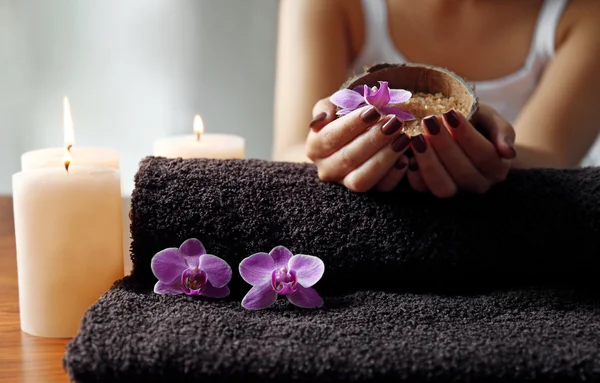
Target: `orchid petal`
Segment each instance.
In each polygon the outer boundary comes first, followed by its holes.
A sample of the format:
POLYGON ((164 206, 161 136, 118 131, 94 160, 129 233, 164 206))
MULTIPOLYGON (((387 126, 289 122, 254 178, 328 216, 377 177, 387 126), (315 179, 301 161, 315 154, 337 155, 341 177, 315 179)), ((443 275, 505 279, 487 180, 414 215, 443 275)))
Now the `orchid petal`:
POLYGON ((271 250, 270 254, 273 259, 274 263, 274 269, 278 270, 282 268, 287 268, 289 260, 291 259, 293 255, 290 250, 283 246, 277 246, 271 250))
POLYGON ((388 104, 390 100, 390 94, 387 82, 383 81, 379 81, 380 87, 376 92, 370 91, 368 95, 366 93, 364 97, 368 104, 375 106, 378 109, 388 104))
POLYGON ((289 264, 289 269, 294 271, 296 274, 297 282, 302 286, 306 288, 310 287, 317 283, 320 280, 324 273, 325 266, 323 261, 317 257, 309 255, 297 254, 290 259, 289 264))
POLYGON ((182 294, 183 292, 179 279, 177 279, 170 283, 164 283, 160 281, 157 282, 154 287, 154 292, 160 294, 182 294))
POLYGON ((360 108, 366 105, 368 105, 367 104, 363 102, 355 109, 341 109, 337 112, 335 113, 339 116, 347 115, 355 110, 360 108))
POLYGON ((412 97, 412 93, 408 91, 400 89, 390 89, 390 100, 387 104, 398 104, 403 103, 407 101, 412 97))
POLYGON ((272 256, 266 253, 256 253, 242 260, 239 266, 239 271, 242 278, 248 283, 254 286, 257 285, 262 285, 269 282, 274 269, 275 269, 275 263, 272 256))
POLYGON ((358 93, 362 96, 364 97, 364 86, 362 85, 358 85, 360 86, 357 86, 352 89, 353 91, 358 93))
POLYGON ((209 298, 223 298, 227 297, 230 293, 229 287, 227 286, 223 286, 218 288, 214 286, 209 282, 203 287, 202 291, 202 295, 209 298))
POLYGON ((277 293, 271 288, 270 284, 265 284, 261 286, 253 286, 243 299, 241 303, 243 307, 247 309, 254 310, 263 309, 269 307, 274 304, 277 299, 277 293))
POLYGON ((317 308, 323 306, 324 302, 315 289, 311 288, 305 288, 301 286, 298 286, 296 292, 287 296, 288 300, 293 304, 299 307, 306 308, 317 308))
POLYGON ((415 119, 415 117, 411 114, 402 110, 391 107, 385 106, 380 109, 382 113, 386 114, 387 115, 395 115, 399 119, 402 121, 410 121, 415 119))
POLYGON ((208 280, 215 288, 220 288, 226 285, 230 282, 232 276, 232 272, 231 268, 227 262, 220 258, 216 256, 208 254, 204 254, 200 257, 199 264, 199 268, 205 272, 208 278, 208 280))
POLYGON ((195 238, 190 238, 183 242, 179 248, 182 253, 187 256, 199 256, 207 253, 201 241, 195 238))
POLYGON ((167 248, 155 254, 151 261, 151 270, 158 280, 167 284, 171 283, 175 280, 180 278, 184 270, 188 268, 187 264, 179 249, 175 248, 167 248))
POLYGON ((360 93, 347 89, 341 89, 333 94, 330 98, 330 101, 337 106, 346 109, 356 109, 358 105, 364 101, 363 97, 360 93))
POLYGON ((184 255, 189 268, 194 268, 199 267, 199 259, 201 255, 206 254, 206 251, 202 243, 198 239, 192 238, 183 242, 179 249, 183 255, 184 255))

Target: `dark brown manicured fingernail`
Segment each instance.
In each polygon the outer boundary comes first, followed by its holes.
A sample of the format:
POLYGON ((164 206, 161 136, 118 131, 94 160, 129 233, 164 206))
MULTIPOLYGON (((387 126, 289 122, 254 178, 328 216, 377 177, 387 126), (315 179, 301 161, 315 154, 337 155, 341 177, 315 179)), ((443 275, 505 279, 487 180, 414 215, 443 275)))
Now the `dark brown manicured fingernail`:
POLYGON ((361 118, 364 123, 370 124, 376 122, 381 116, 379 112, 377 111, 375 107, 371 107, 361 113, 361 118))
POLYGON ((327 113, 325 112, 321 112, 312 120, 309 126, 312 128, 316 124, 323 121, 327 117, 327 113))
POLYGON ((412 137, 411 141, 412 143, 412 147, 419 153, 423 153, 427 150, 427 145, 425 140, 422 134, 418 134, 418 135, 412 137))
POLYGON ((407 167, 408 165, 408 161, 406 157, 404 156, 402 156, 396 161, 394 165, 397 169, 401 170, 407 167))
POLYGON ((509 140, 506 141, 506 142, 509 148, 509 157, 508 155, 507 159, 514 159, 517 155, 516 149, 513 142, 509 140))
POLYGON ((460 120, 458 116, 454 110, 451 110, 443 114, 443 117, 446 122, 453 128, 457 128, 460 124, 460 120))
POLYGON ((418 163, 414 157, 413 157, 411 158, 410 158, 408 166, 409 170, 414 171, 418 171, 419 169, 418 163))
POLYGON ((402 121, 399 120, 396 116, 392 116, 392 118, 383 125, 381 129, 384 134, 387 135, 392 135, 398 131, 402 126, 402 121))
POLYGON ((430 116, 423 119, 424 124, 428 132, 432 135, 437 135, 440 131, 440 125, 438 119, 434 116, 430 116))
POLYGON ((403 133, 395 139, 391 144, 392 148, 395 152, 401 152, 407 148, 410 144, 411 140, 409 136, 405 133, 403 133))

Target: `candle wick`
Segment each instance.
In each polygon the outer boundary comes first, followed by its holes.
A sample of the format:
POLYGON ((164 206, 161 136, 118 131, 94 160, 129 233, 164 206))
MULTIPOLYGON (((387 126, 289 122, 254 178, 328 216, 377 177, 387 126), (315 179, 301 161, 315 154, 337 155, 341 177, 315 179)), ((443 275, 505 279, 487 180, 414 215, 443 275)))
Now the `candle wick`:
MULTIPOLYGON (((64 165, 67 172, 68 174, 70 163, 72 162, 69 160, 65 160, 64 165)), ((72 147, 72 144, 68 144, 66 150, 67 148, 67 152, 69 152, 69 154, 72 147)))
POLYGON ((201 137, 201 133, 200 132, 196 132, 196 141, 200 141, 201 137))

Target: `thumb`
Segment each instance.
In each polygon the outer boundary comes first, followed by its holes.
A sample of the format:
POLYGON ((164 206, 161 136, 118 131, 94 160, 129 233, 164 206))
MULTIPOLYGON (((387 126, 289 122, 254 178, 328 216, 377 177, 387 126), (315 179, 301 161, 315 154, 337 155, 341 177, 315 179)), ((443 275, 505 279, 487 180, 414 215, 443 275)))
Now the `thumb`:
POLYGON ((516 134, 512 125, 498 115, 494 115, 493 118, 494 122, 491 134, 492 142, 496 148, 501 157, 505 159, 514 159, 517 155, 515 144, 516 134))
POLYGON ((313 131, 317 132, 329 123, 335 119, 336 107, 327 97, 318 101, 313 108, 312 114, 313 118, 309 125, 313 131))
POLYGON ((516 132, 510 123, 503 118, 494 110, 486 105, 480 105, 480 109, 479 109, 475 119, 477 129, 492 142, 501 157, 505 159, 513 159, 517 156, 515 144, 516 132))

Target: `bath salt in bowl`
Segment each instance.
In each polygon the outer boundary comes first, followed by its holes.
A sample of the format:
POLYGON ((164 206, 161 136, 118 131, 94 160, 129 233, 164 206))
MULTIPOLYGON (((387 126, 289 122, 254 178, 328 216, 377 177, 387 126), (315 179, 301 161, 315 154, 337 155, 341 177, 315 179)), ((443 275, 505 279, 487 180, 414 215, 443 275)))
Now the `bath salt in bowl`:
POLYGON ((468 120, 472 119, 478 108, 478 101, 473 88, 464 79, 448 70, 438 67, 416 64, 378 64, 365 69, 364 73, 350 79, 343 85, 341 89, 360 89, 361 86, 366 85, 370 88, 380 88, 380 81, 387 81, 389 89, 402 89, 412 93, 411 97, 406 101, 398 104, 390 103, 387 106, 407 112, 414 116, 414 120, 404 121, 403 130, 410 136, 424 132, 420 120, 431 115, 439 115, 453 109, 463 114, 468 120))

